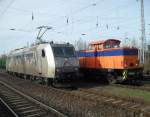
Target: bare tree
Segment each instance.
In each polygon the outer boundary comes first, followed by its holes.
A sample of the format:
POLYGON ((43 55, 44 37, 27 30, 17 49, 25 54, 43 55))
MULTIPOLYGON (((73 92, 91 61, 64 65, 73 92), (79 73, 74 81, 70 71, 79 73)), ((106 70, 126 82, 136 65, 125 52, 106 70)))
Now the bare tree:
POLYGON ((134 36, 131 40, 130 45, 130 46, 138 48, 138 40, 137 42, 138 38, 137 40, 134 36))
POLYGON ((74 45, 76 49, 76 50, 80 51, 78 50, 85 50, 87 47, 87 42, 80 38, 79 40, 75 41, 74 45))
POLYGON ((0 68, 5 68, 6 66, 6 60, 7 56, 4 54, 0 56, 0 68))

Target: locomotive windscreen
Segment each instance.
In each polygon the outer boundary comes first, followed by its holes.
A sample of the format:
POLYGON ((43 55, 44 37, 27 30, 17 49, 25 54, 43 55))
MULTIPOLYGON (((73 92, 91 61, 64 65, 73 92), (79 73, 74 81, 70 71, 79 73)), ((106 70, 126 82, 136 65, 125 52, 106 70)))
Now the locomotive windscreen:
POLYGON ((75 56, 75 52, 73 47, 53 47, 54 56, 57 57, 74 57, 75 56))

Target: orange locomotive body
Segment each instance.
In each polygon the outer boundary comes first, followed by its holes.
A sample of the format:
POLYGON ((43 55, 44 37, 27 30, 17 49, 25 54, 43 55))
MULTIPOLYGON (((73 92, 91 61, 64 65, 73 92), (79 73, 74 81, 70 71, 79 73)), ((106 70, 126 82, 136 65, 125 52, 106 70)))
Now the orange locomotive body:
POLYGON ((113 81, 121 81, 130 80, 130 81, 138 79, 142 77, 142 69, 139 64, 138 53, 138 49, 136 48, 124 47, 120 47, 120 41, 115 39, 107 39, 109 40, 102 41, 98 41, 90 43, 89 48, 88 50, 84 50, 79 52, 79 56, 81 71, 89 76, 90 74, 95 75, 103 75, 107 76, 108 80, 113 81))

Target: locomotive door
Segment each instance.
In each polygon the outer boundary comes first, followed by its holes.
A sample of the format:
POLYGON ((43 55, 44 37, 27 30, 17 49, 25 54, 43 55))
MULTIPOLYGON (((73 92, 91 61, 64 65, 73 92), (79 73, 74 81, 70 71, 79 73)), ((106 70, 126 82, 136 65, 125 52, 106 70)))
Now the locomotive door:
POLYGON ((38 75, 41 75, 42 73, 42 61, 41 54, 42 54, 41 50, 37 50, 37 62, 36 66, 38 75))
POLYGON ((25 62, 26 64, 26 59, 25 52, 23 52, 22 57, 22 67, 23 71, 22 71, 25 75, 26 73, 26 66, 25 62))

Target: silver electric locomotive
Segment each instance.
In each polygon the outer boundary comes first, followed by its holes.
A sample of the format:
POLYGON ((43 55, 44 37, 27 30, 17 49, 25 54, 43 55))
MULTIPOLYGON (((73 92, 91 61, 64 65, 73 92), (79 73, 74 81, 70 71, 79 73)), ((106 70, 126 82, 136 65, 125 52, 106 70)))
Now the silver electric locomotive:
POLYGON ((21 76, 32 78, 39 78, 46 82, 48 84, 51 79, 55 80, 57 79, 58 80, 63 78, 74 77, 78 73, 79 65, 79 61, 76 55, 75 50, 72 44, 66 43, 68 44, 64 44, 46 43, 40 43, 42 44, 37 44, 30 47, 18 49, 11 51, 7 58, 6 65, 6 70, 11 73, 21 76))

